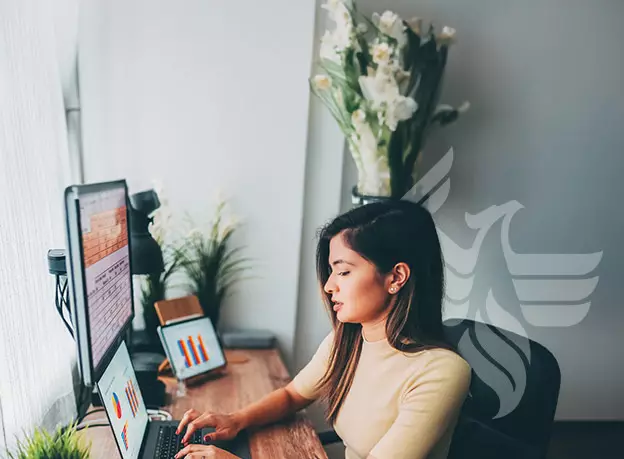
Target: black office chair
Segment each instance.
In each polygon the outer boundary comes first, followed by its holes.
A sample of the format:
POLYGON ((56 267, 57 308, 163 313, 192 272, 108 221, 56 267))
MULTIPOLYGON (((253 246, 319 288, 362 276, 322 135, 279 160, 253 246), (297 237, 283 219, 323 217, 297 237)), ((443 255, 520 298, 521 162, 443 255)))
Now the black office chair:
MULTIPOLYGON (((550 351, 538 343, 522 336, 490 325, 465 319, 453 319, 445 322, 445 333, 448 341, 457 348, 463 336, 472 337, 471 342, 480 353, 491 361, 490 353, 484 351, 474 332, 480 327, 482 332, 496 334, 499 343, 511 343, 510 349, 517 349, 518 356, 524 354, 519 350, 518 343, 527 344, 530 350, 529 357, 523 356, 526 373, 526 386, 518 404, 511 412, 500 418, 493 419, 499 409, 500 403, 498 394, 474 372, 476 362, 471 362, 470 356, 458 349, 473 368, 472 380, 469 395, 466 400, 452 441, 449 459, 494 458, 545 459, 547 452, 560 390, 561 375, 558 363, 550 351)), ((501 362, 503 370, 506 362, 501 362)))
MULTIPOLYGON (((559 393, 561 376, 559 366, 555 358, 545 347, 534 341, 528 340, 530 348, 530 362, 525 361, 526 373, 526 387, 519 403, 508 415, 493 420, 499 409, 499 399, 494 390, 481 380, 474 370, 474 364, 468 355, 462 355, 473 368, 473 372, 469 395, 464 404, 454 434, 449 453, 449 459, 545 459, 547 451, 559 393)), ((472 342, 481 355, 488 356, 475 337, 475 328, 484 327, 507 342, 516 343, 527 342, 527 338, 486 324, 465 319, 459 320, 452 319, 445 322, 445 333, 448 341, 457 348, 463 335, 472 336, 472 342)), ((340 437, 333 431, 318 433, 323 445, 340 442, 340 437)))

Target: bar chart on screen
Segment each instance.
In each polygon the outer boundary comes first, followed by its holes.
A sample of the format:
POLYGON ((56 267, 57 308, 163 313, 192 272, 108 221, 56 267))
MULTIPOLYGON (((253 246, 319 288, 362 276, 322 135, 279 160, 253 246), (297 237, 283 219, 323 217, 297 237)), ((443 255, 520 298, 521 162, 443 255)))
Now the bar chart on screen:
POLYGON ((131 410, 132 416, 135 417, 138 411, 139 403, 134 384, 132 380, 128 380, 125 389, 126 396, 131 410))
POLYGON ((125 450, 128 450, 129 446, 127 431, 128 429, 128 423, 126 420, 126 422, 121 433, 121 436, 123 444, 125 448, 125 450))
POLYGON ((197 340, 195 341, 193 337, 189 336, 185 339, 180 339, 177 341, 180 352, 186 367, 190 368, 195 365, 202 363, 208 362, 210 358, 208 354, 201 334, 197 334, 197 340))

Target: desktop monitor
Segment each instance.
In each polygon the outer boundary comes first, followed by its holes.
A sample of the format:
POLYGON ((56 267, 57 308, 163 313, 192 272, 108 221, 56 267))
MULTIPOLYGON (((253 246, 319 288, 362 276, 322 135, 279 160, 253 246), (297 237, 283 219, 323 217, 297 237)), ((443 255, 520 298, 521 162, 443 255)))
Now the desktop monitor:
POLYGON ((73 320, 78 351, 80 371, 84 385, 90 387, 99 379, 131 323, 134 313, 130 252, 128 193, 125 180, 110 182, 69 186, 65 192, 65 202, 68 255, 68 278, 70 283, 73 320))

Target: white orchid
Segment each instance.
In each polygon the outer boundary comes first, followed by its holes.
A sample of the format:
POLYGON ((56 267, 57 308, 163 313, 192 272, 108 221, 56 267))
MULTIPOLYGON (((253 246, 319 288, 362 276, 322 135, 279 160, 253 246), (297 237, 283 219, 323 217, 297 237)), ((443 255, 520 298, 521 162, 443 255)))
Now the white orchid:
POLYGON ((336 25, 335 29, 331 34, 333 44, 338 51, 341 51, 349 47, 352 43, 353 21, 350 13, 343 1, 331 0, 322 7, 328 10, 330 19, 334 21, 336 25))
POLYGON ((337 51, 337 47, 334 38, 333 34, 328 31, 327 30, 321 39, 320 52, 319 54, 321 58, 340 64, 341 60, 340 56, 337 51))
POLYGON ((327 75, 322 74, 320 75, 316 75, 313 79, 313 81, 317 89, 322 90, 326 90, 330 88, 332 83, 332 82, 331 78, 327 75))
POLYGON ((321 8, 327 10, 330 14, 334 14, 338 11, 339 7, 344 6, 343 2, 340 0, 327 0, 326 4, 321 5, 321 8))
POLYGON ((329 18, 334 21, 336 26, 333 31, 326 31, 321 40, 320 53, 320 57, 340 64, 341 60, 340 52, 352 47, 359 48, 353 39, 353 21, 350 13, 343 1, 335 0, 330 0, 321 6, 328 11, 329 18))
POLYGON ((456 41, 456 29, 446 26, 445 26, 440 33, 436 38, 438 44, 448 46, 456 41))
POLYGON ((418 105, 414 99, 401 95, 398 84, 392 73, 392 69, 388 67, 380 66, 377 71, 370 70, 369 75, 360 77, 359 81, 364 97, 371 102, 374 110, 382 111, 382 117, 383 121, 388 127, 392 131, 396 130, 398 122, 409 119, 417 109, 418 105))
POLYGON ((367 100, 371 101, 374 109, 379 109, 395 100, 399 95, 399 88, 397 83, 393 76, 384 71, 383 67, 376 71, 369 70, 369 76, 360 76, 359 81, 362 93, 367 100))
POLYGON ((358 109, 353 112, 352 117, 352 121, 356 129, 364 123, 365 123, 366 119, 366 114, 363 109, 358 109))
POLYGON ((422 18, 416 17, 414 17, 407 21, 408 26, 410 27, 412 31, 418 35, 422 35, 423 26, 423 22, 422 18))
POLYGON ((469 110, 471 105, 469 101, 464 101, 457 109, 457 110, 460 114, 464 114, 465 113, 469 110))
POLYGON ((337 22, 337 26, 333 34, 333 40, 337 50, 342 51, 348 48, 352 45, 352 41, 351 37, 353 28, 350 20, 346 20, 342 22, 337 22))
POLYGON ((418 104, 414 99, 400 95, 388 107, 386 111, 386 123, 391 131, 395 131, 399 121, 409 120, 418 108, 418 104))
POLYGON ((373 61, 378 64, 383 65, 387 65, 389 62, 392 55, 392 48, 386 43, 381 43, 374 45, 372 51, 373 61))
POLYGON ((391 11, 385 11, 381 16, 377 13, 373 14, 373 22, 381 32, 397 40, 399 47, 403 47, 406 43, 405 28, 403 22, 399 16, 391 11))

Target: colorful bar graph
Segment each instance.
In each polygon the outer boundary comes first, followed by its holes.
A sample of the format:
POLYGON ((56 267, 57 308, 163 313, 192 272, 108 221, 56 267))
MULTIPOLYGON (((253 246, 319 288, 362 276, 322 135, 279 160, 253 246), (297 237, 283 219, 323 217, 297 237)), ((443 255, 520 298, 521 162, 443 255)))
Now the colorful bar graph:
POLYGON ((136 413, 134 407, 134 403, 131 397, 128 387, 126 387, 125 390, 126 395, 130 406, 133 417, 135 417, 136 413))
POLYGON ((132 413, 135 418, 138 411, 139 405, 139 400, 135 388, 133 381, 129 379, 126 385, 125 391, 132 413))
POLYGON ((133 398, 134 402, 135 413, 139 412, 138 411, 139 405, 139 401, 134 384, 135 383, 131 380, 129 381, 131 392, 131 394, 133 398))
POLYGON ((191 349, 191 354, 193 358, 194 363, 197 365, 200 363, 196 347, 195 346, 192 336, 188 336, 188 344, 190 351, 191 349))
POLYGON ((205 347, 204 344, 201 334, 197 336, 199 337, 198 338, 199 346, 202 359, 203 362, 207 362, 209 359, 209 357, 205 347))
POLYGON ((121 435, 122 441, 124 445, 126 450, 128 450, 129 446, 127 434, 128 423, 127 420, 122 431, 121 435))
POLYGON ((186 349, 185 344, 183 340, 178 340, 178 344, 183 357, 184 357, 185 361, 185 366, 189 369, 192 365, 189 354, 188 353, 186 349))

